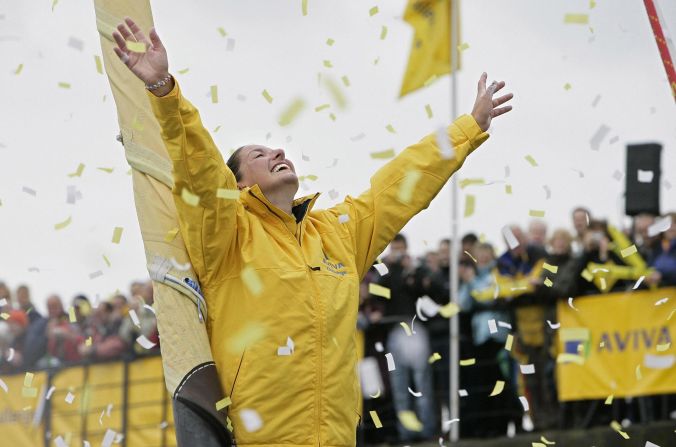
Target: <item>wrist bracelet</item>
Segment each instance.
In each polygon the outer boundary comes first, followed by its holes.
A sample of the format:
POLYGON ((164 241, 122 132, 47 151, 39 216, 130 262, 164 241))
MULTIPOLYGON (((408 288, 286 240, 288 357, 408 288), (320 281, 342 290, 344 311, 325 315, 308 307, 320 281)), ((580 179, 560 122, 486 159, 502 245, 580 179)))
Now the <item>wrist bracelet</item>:
POLYGON ((150 85, 145 84, 145 88, 149 91, 152 91, 157 89, 167 84, 172 77, 172 76, 173 75, 169 74, 168 75, 154 84, 150 85))

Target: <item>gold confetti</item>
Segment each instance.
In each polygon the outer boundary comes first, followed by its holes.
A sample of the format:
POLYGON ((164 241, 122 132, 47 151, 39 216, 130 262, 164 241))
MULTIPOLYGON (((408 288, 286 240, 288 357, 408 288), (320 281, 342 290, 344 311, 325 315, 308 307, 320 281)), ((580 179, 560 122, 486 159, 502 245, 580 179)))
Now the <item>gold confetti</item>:
POLYGON ((616 421, 612 421, 610 425, 612 429, 622 436, 625 440, 630 438, 628 434, 626 432, 622 431, 622 426, 616 421))
POLYGON ((578 14, 568 13, 570 14, 565 14, 564 19, 564 23, 569 24, 588 24, 589 20, 589 15, 587 14, 578 14))
POLYGON ((22 62, 21 65, 20 63, 16 69, 15 69, 14 73, 15 75, 19 75, 22 72, 24 65, 22 62))
POLYGON ((75 313, 75 310, 73 306, 70 306, 68 311, 70 324, 71 323, 76 323, 77 321, 75 313))
POLYGON ((182 75, 187 73, 189 72, 189 68, 185 68, 185 69, 178 70, 178 73, 182 75))
POLYGON ((32 386, 32 382, 34 378, 34 374, 30 372, 26 372, 24 378, 23 386, 26 387, 30 387, 32 386))
POLYGON ((295 98, 292 102, 282 113, 277 123, 281 126, 285 126, 293 122, 297 117, 301 113, 305 107, 306 103, 302 98, 295 98))
POLYGON ((467 193, 465 201, 464 217, 467 218, 473 215, 474 214, 475 206, 475 196, 467 193))
POLYGON ((558 270, 558 266, 549 264, 545 262, 543 264, 543 269, 547 270, 555 274, 556 274, 558 270))
POLYGON ((470 257, 475 264, 477 263, 477 261, 475 257, 470 253, 466 250, 464 250, 464 254, 465 254, 470 257))
POLYGON ((269 94, 267 90, 263 90, 262 93, 262 95, 268 103, 272 103, 273 101, 273 97, 269 94))
POLYGON ((218 86, 216 85, 211 85, 210 88, 211 102, 214 103, 218 103, 218 86))
POLYGON ((640 364, 636 366, 635 371, 635 375, 637 380, 641 380, 642 378, 641 366, 640 364))
POLYGON ((252 294, 256 296, 260 295, 263 290, 263 285, 258 274, 255 269, 250 266, 246 266, 241 272, 241 277, 248 289, 252 294))
POLYGON ((596 5, 596 2, 594 0, 590 0, 589 3, 589 9, 593 9, 596 5))
POLYGON ((540 440, 545 444, 550 445, 554 445, 557 443, 553 441, 549 441, 543 436, 541 436, 540 440))
POLYGON ((505 186, 505 190, 506 194, 512 194, 512 185, 510 184, 506 184, 505 186))
POLYGON ((97 169, 103 172, 105 172, 109 174, 112 174, 114 172, 114 168, 98 167, 97 168, 97 169))
POLYGON ((350 85, 350 82, 348 76, 342 76, 341 81, 342 79, 343 84, 347 87, 351 86, 350 85))
POLYGON ((611 394, 605 400, 604 404, 607 405, 611 405, 613 401, 615 395, 611 394))
POLYGON ((670 347, 671 343, 669 342, 665 343, 656 345, 656 348, 657 352, 662 352, 667 351, 670 347))
POLYGON ((379 10, 378 6, 373 6, 375 7, 370 8, 369 12, 369 16, 373 16, 377 14, 379 11, 379 10))
POLYGON ((428 363, 431 364, 435 363, 437 361, 442 359, 441 355, 439 353, 435 352, 428 358, 428 363))
POLYGON ((637 250, 636 246, 632 244, 632 245, 626 248, 621 250, 621 254, 623 258, 625 258, 637 252, 637 250))
POLYGON ((8 320, 10 316, 9 313, 3 312, 1 313, 0 314, 0 318, 5 319, 3 320, 8 320))
POLYGON ((92 338, 90 335, 85 341, 85 345, 87 346, 91 346, 92 344, 92 338))
POLYGON ((529 210, 529 216, 533 217, 537 217, 541 218, 545 216, 545 211, 543 210, 531 210, 533 209, 529 210))
POLYGON ((464 359, 459 361, 460 366, 469 366, 474 365, 476 364, 476 360, 475 358, 471 358, 469 359, 464 359))
POLYGON ((112 239, 112 243, 119 244, 122 236, 123 231, 123 227, 115 227, 113 233, 112 239))
POLYGON ((327 68, 333 68, 333 66, 330 60, 323 60, 323 65, 327 68))
POLYGON ((463 189, 468 186, 473 185, 484 185, 486 181, 482 178, 468 178, 466 179, 462 179, 459 181, 459 185, 460 189, 463 189))
POLYGON ((136 53, 145 53, 147 48, 146 49, 146 45, 144 42, 130 41, 126 41, 126 45, 129 50, 130 51, 136 53))
POLYGON ((386 126, 386 130, 391 133, 394 134, 396 134, 396 130, 394 128, 391 124, 389 124, 386 126))
POLYGON ((99 74, 103 74, 103 65, 100 56, 96 55, 94 55, 96 69, 99 74))
POLYGON ((544 281, 544 285, 547 287, 551 288, 553 285, 553 283, 547 276, 544 281))
POLYGON ((568 89, 569 91, 572 87, 570 83, 566 83, 565 85, 564 83, 564 90, 568 91, 568 89))
POLYGON ((68 174, 68 177, 80 177, 82 174, 84 170, 85 166, 84 164, 80 163, 74 173, 68 174))
POLYGON ((535 167, 539 166, 538 165, 534 158, 530 155, 526 155, 525 158, 525 159, 531 166, 535 167))
POLYGON ((439 314, 443 316, 445 318, 450 318, 458 313, 459 313, 460 309, 458 305, 454 302, 450 302, 439 309, 439 314))
POLYGON ((331 113, 330 112, 329 116, 332 121, 335 121, 336 119, 336 118, 335 114, 331 113))
POLYGON ((507 351, 511 351, 513 343, 514 338, 512 334, 508 334, 507 337, 505 344, 505 348, 507 351))
POLYGON ((430 85, 439 78, 438 77, 435 73, 428 78, 428 79, 424 81, 423 85, 424 87, 428 87, 430 85))
POLYGON ((181 197, 184 202, 188 205, 192 206, 196 206, 199 204, 200 198, 200 197, 192 193, 186 188, 184 187, 181 192, 181 197))
POLYGON ((55 230, 61 230, 65 228, 69 225, 71 224, 71 217, 69 216, 65 221, 58 223, 54 225, 55 230))
POLYGON ((216 405, 216 411, 219 411, 231 405, 232 403, 231 398, 226 396, 222 399, 216 402, 215 407, 216 405))
POLYGON ((169 242, 173 241, 179 232, 179 228, 176 227, 171 229, 166 233, 164 240, 165 242, 169 242))
POLYGON ((382 426, 383 426, 377 413, 375 410, 371 410, 369 413, 374 424, 376 428, 382 428, 382 426))
POLYGON ((221 37, 226 37, 227 35, 227 33, 223 27, 218 27, 217 30, 221 37))
POLYGON ((223 126, 219 125, 217 127, 213 129, 213 133, 217 133, 221 128, 223 126))
POLYGON ((398 194, 398 198, 404 203, 410 203, 412 199, 415 187, 422 175, 418 170, 412 170, 407 172, 404 178, 401 183, 398 194))
POLYGON ((428 117, 430 120, 433 116, 433 114, 431 106, 428 104, 425 105, 425 110, 428 117))
POLYGON ((581 276, 586 280, 590 283, 593 279, 593 274, 586 268, 581 272, 581 276))
POLYGON ((251 322, 237 332, 234 336, 230 337, 227 344, 230 352, 235 353, 241 353, 246 348, 264 337, 266 333, 265 327, 259 323, 255 322, 251 322))
POLYGON ((230 189, 218 188, 217 191, 217 195, 216 193, 217 198, 233 200, 235 200, 239 199, 240 195, 240 190, 236 189, 230 189))
POLYGON ((386 38, 388 32, 388 28, 386 26, 382 26, 381 30, 380 39, 383 40, 386 38))
POLYGON ((58 85, 61 88, 65 89, 69 89, 71 88, 71 84, 66 82, 59 82, 58 85))
POLYGON ((106 255, 102 255, 104 261, 108 267, 111 267, 111 263, 110 262, 106 255))
POLYGON ((52 12, 53 12, 59 0, 53 0, 52 5, 52 12))
POLYGON ((423 430, 423 425, 417 417, 413 411, 407 410, 397 412, 398 419, 402 426, 404 426, 407 430, 415 432, 419 432, 423 430))
POLYGON ((458 44, 457 50, 461 52, 470 48, 470 45, 467 43, 465 42, 459 45, 458 44))
POLYGON ((22 396, 28 398, 33 398, 37 397, 37 388, 28 388, 24 387, 26 388, 22 388, 22 396))
POLYGON ((503 381, 498 380, 495 384, 494 388, 491 393, 490 396, 491 397, 501 394, 504 388, 505 382, 503 381))
POLYGON ((303 16, 307 16, 308 14, 308 0, 302 0, 301 4, 302 14, 303 16))
POLYGON ((314 108, 315 112, 319 112, 326 109, 330 108, 330 104, 323 104, 316 107, 314 108))
POLYGON ((375 152, 371 152, 370 154, 371 158, 376 159, 387 159, 395 157, 395 153, 394 149, 388 149, 383 151, 375 152))
POLYGON ((327 88, 329 93, 339 109, 343 109, 346 107, 347 103, 345 96, 342 91, 339 85, 334 80, 330 78, 325 78, 325 84, 327 88))
POLYGON ((376 296, 380 296, 390 300, 391 297, 391 293, 390 289, 384 286, 374 283, 369 283, 369 293, 376 296))
POLYGON ((334 39, 330 38, 328 38, 326 42, 326 45, 331 46, 335 43, 334 39))
POLYGON ((400 324, 404 330, 407 336, 412 336, 412 332, 410 328, 406 322, 400 322, 400 324))

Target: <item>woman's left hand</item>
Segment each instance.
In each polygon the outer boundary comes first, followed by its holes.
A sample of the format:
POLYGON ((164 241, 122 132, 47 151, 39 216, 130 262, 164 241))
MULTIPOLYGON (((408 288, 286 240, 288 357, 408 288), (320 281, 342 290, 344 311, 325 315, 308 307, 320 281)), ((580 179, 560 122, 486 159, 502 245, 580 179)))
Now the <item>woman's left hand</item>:
POLYGON ((487 74, 484 72, 481 76, 478 85, 478 90, 476 100, 471 114, 474 118, 482 130, 485 131, 490 127, 491 120, 512 110, 512 106, 508 105, 503 107, 499 107, 514 97, 512 93, 507 94, 493 100, 493 95, 505 86, 505 81, 498 82, 494 81, 488 87, 486 86, 487 74))

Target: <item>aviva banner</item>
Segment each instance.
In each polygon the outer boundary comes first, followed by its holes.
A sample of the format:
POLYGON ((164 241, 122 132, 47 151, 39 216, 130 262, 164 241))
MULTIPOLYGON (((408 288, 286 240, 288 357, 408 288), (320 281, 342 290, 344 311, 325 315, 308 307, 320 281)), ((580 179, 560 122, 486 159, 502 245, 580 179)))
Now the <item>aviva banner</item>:
POLYGON ((664 288, 651 291, 633 291, 576 298, 569 304, 562 302, 558 303, 559 329, 557 368, 557 376, 559 399, 563 401, 587 399, 606 399, 610 396, 623 397, 670 393, 676 393, 676 352, 672 341, 676 331, 676 288, 664 288))

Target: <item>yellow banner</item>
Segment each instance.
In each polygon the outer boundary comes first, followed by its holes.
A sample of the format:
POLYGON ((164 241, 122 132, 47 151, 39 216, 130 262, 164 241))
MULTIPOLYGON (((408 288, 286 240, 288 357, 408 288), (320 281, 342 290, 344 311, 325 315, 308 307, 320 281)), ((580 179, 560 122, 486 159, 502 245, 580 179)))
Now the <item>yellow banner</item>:
POLYGON ((676 392, 676 356, 672 340, 676 332, 676 288, 665 288, 652 291, 633 291, 576 298, 569 304, 561 301, 558 306, 559 328, 557 375, 559 399, 563 401, 586 399, 604 399, 610 396, 623 397, 670 393, 676 392))

